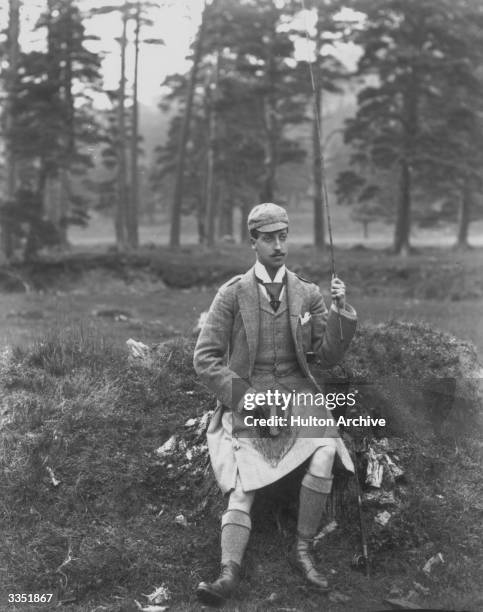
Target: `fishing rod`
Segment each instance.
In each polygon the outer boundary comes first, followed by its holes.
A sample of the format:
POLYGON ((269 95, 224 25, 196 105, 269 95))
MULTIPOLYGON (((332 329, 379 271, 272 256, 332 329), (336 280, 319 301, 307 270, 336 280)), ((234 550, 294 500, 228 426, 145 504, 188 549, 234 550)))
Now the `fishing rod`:
MULTIPOLYGON (((307 61, 309 69, 312 92, 316 129, 319 146, 322 181, 322 201, 326 213, 328 234, 329 238, 329 251, 330 255, 332 279, 338 278, 336 271, 334 250, 332 228, 332 224, 328 194, 326 182, 326 172, 323 145, 322 144, 322 137, 321 114, 317 94, 318 85, 315 78, 312 61, 307 61)), ((306 41, 310 44, 310 38, 307 25, 305 0, 301 0, 301 5, 304 12, 304 26, 306 41)), ((340 340, 343 341, 343 336, 342 323, 339 304, 337 302, 337 309, 339 322, 340 340)))
MULTIPOLYGON (((326 213, 329 242, 329 247, 331 263, 332 278, 337 278, 334 251, 332 231, 332 226, 328 193, 326 183, 326 175, 324 155, 322 140, 321 114, 317 96, 317 84, 315 78, 312 62, 308 61, 311 85, 312 89, 315 121, 319 146, 322 177, 322 199, 326 213)), ((362 497, 361 486, 359 480, 359 464, 356 451, 354 452, 355 480, 358 510, 359 527, 361 540, 361 554, 355 554, 352 561, 352 566, 356 568, 364 569, 366 576, 370 575, 369 557, 367 539, 362 510, 362 497)), ((301 0, 301 4, 304 12, 304 26, 307 43, 311 43, 307 25, 305 0, 301 0)), ((343 334, 340 310, 338 303, 337 308, 339 318, 340 340, 343 341, 343 334)))

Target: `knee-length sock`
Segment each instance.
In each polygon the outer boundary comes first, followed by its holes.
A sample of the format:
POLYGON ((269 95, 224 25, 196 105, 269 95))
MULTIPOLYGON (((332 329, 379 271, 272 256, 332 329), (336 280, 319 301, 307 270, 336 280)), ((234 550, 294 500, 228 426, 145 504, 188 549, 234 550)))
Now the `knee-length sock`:
POLYGON ((249 539, 251 528, 251 520, 250 515, 243 511, 235 509, 229 509, 223 515, 222 520, 221 543, 221 562, 224 566, 229 560, 241 565, 244 553, 249 539))
POLYGON ((333 477, 319 477, 307 472, 302 481, 299 499, 299 509, 297 525, 297 532, 299 537, 305 539, 311 539, 316 535, 325 511, 326 504, 332 485, 333 477))

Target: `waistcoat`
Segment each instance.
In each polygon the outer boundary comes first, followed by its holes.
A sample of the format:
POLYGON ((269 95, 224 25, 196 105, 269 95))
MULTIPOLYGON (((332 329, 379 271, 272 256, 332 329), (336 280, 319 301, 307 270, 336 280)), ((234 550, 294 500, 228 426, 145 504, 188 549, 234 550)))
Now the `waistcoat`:
POLYGON ((290 326, 290 320, 285 289, 278 312, 274 312, 264 295, 260 295, 260 318, 258 346, 254 367, 255 372, 269 372, 275 375, 283 375, 298 369, 295 347, 290 326))

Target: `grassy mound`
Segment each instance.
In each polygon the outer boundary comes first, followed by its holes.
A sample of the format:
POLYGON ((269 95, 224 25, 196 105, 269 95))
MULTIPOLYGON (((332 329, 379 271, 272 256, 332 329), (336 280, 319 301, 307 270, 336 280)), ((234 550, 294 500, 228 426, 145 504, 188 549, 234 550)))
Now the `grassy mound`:
MULTIPOLYGON (((216 572, 218 561, 218 519, 224 503, 212 484, 204 438, 204 414, 214 406, 213 398, 201 387, 191 366, 193 342, 185 340, 167 343, 153 350, 148 362, 137 363, 105 344, 95 330, 70 329, 54 334, 27 349, 3 353, 0 364, 1 446, 0 566, 9 570, 3 574, 0 592, 53 592, 62 601, 101 601, 108 612, 135 610, 133 602, 163 583, 171 594, 174 609, 189 610, 187 595, 199 579, 216 572), (159 454, 154 452, 173 435, 173 451, 159 454)), ((477 387, 472 386, 454 412, 466 411, 475 435, 461 434, 448 445, 433 427, 430 436, 395 437, 398 457, 407 475, 400 489, 402 504, 387 527, 370 527, 376 577, 369 590, 362 579, 351 577, 347 565, 359 540, 354 503, 348 510, 337 532, 326 537, 324 560, 335 568, 334 582, 344 588, 350 583, 366 598, 387 596, 389 581, 414 578, 426 559, 441 550, 447 562, 429 583, 444 603, 459 602, 463 592, 474 602, 483 539, 476 526, 482 509, 479 465, 481 450, 477 428, 480 407, 477 387)), ((356 381, 379 377, 468 378, 478 365, 472 347, 424 327, 396 324, 359 331, 348 362, 356 381)), ((294 516, 256 516, 254 541, 248 552, 248 576, 241 593, 249 609, 263 609, 270 591, 278 591, 285 606, 300 605, 299 580, 291 575, 286 560, 294 516)), ((305 610, 318 609, 319 601, 304 591, 305 610)), ((383 405, 392 403, 384 389, 376 391, 383 405)), ((416 406, 404 399, 399 402, 410 413, 416 406)), ((364 407, 369 412, 373 410, 371 398, 364 407)), ((334 378, 345 374, 333 371, 334 378)))
POLYGON ((345 362, 355 387, 360 390, 362 406, 371 412, 386 417, 389 434, 421 439, 436 435, 436 439, 460 437, 473 431, 475 427, 482 431, 483 404, 482 371, 475 348, 470 344, 457 339, 448 334, 433 330, 429 325, 392 322, 380 325, 362 328, 356 335, 345 362))

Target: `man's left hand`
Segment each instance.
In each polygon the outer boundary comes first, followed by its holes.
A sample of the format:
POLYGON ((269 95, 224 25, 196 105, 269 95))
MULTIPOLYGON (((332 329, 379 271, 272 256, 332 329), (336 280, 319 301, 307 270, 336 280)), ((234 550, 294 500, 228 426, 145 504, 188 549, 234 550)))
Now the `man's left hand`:
POLYGON ((332 301, 336 307, 343 309, 345 305, 345 301, 346 289, 345 285, 343 281, 337 277, 333 277, 331 283, 331 293, 332 301))

